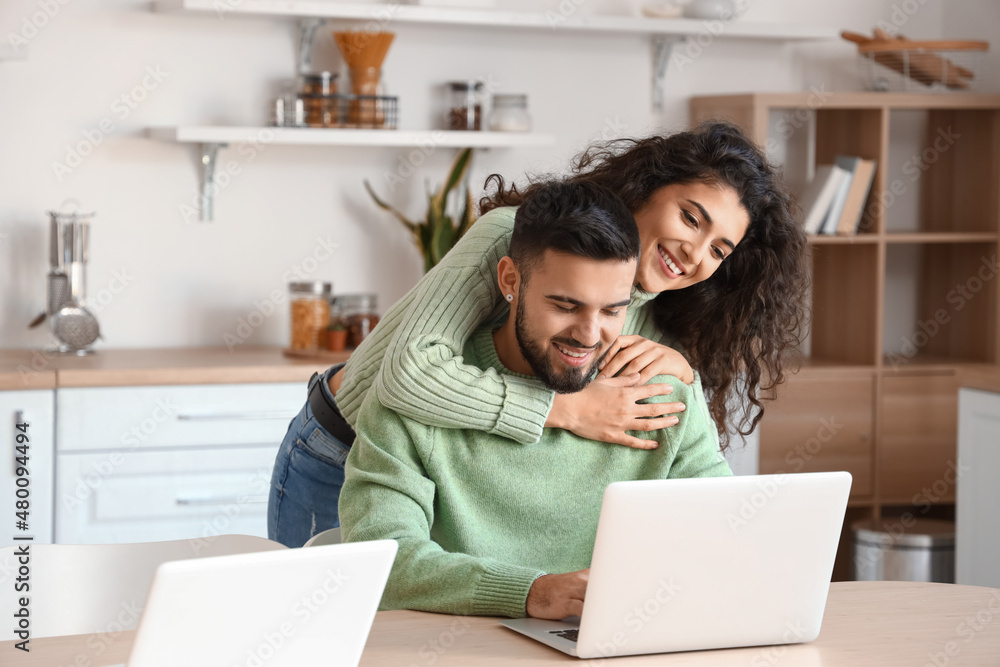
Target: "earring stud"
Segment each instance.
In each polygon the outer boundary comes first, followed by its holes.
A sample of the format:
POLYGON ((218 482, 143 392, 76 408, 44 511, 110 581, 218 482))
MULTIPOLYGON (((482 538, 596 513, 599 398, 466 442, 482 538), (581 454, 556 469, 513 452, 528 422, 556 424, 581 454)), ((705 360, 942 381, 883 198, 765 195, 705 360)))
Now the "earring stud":
POLYGON ((512 302, 513 300, 513 295, 511 294, 507 294, 506 297, 506 299, 508 302, 512 302))

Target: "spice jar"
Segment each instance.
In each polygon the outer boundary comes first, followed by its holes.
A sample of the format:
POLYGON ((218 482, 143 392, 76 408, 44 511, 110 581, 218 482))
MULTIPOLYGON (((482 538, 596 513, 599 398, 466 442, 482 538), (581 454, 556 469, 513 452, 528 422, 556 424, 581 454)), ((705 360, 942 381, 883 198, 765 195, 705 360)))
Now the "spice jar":
POLYGON ((344 319, 348 333, 347 338, 347 347, 357 347, 371 332, 379 322, 379 318, 376 313, 377 305, 377 297, 373 294, 357 294, 353 295, 338 295, 338 301, 341 305, 344 319))
POLYGON ((332 288, 331 282, 294 282, 289 284, 291 323, 291 350, 314 351, 321 347, 321 336, 325 335, 330 319, 329 299, 332 288))
POLYGON ((484 84, 480 81, 458 81, 448 83, 448 103, 449 107, 448 124, 450 130, 482 130, 482 106, 484 94, 484 84))
POLYGON ((303 101, 305 110, 305 123, 311 127, 330 127, 338 125, 337 93, 336 74, 328 71, 313 73, 301 75, 301 97, 303 101))
POLYGON ((531 130, 531 119, 527 107, 527 94, 497 94, 493 96, 490 118, 490 130, 500 132, 527 132, 531 130))

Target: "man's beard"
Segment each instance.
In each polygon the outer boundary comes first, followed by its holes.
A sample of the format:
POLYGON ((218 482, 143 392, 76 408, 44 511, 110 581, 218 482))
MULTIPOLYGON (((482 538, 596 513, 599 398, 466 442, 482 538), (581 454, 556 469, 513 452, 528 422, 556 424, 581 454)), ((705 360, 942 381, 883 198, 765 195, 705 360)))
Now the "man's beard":
MULTIPOLYGON (((606 355, 610 348, 590 365, 579 367, 566 367, 563 372, 556 372, 547 349, 537 341, 527 323, 524 311, 524 299, 519 297, 515 321, 515 333, 520 351, 538 379, 542 380, 545 385, 558 393, 573 393, 583 390, 591 381, 598 370, 599 365, 606 355)), ((571 339, 552 339, 570 347, 585 348, 589 347, 571 339)))

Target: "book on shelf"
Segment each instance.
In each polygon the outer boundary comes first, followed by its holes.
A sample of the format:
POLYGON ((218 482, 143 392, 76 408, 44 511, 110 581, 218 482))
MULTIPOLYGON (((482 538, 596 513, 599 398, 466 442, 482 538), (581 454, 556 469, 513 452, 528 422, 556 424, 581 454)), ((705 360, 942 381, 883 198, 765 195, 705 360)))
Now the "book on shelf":
POLYGON ((807 212, 804 227, 807 234, 820 235, 851 235, 856 234, 861 222, 866 202, 873 180, 876 165, 876 161, 850 156, 837 156, 833 165, 821 165, 817 167, 816 174, 803 194, 801 207, 807 212))
POLYGON ((846 175, 840 183, 837 191, 832 201, 819 233, 826 235, 834 235, 836 231, 850 188, 857 162, 861 158, 846 158, 839 155, 835 160, 836 166, 845 171, 846 175))
POLYGON ((836 161, 839 166, 846 168, 850 165, 852 175, 841 212, 834 232, 839 235, 853 235, 857 233, 864 213, 865 205, 873 180, 876 165, 876 161, 857 158, 836 157, 836 161))
POLYGON ((819 165, 816 170, 815 176, 806 188, 800 200, 801 209, 806 213, 804 228, 806 233, 812 235, 819 233, 830 208, 831 203, 836 195, 843 181, 848 175, 847 171, 835 165, 819 165))

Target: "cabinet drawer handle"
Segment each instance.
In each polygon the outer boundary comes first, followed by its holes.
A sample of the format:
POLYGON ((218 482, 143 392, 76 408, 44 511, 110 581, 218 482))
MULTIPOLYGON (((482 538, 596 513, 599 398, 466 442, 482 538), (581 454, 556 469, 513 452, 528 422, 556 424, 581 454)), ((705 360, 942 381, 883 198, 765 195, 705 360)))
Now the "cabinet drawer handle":
POLYGON ((259 504, 268 502, 268 496, 262 495, 260 496, 229 496, 207 497, 182 497, 176 498, 176 504, 183 506, 205 506, 232 503, 237 504, 259 504))
POLYGON ((182 421, 200 421, 233 420, 268 419, 291 419, 298 413, 285 411, 260 411, 262 412, 251 413, 247 412, 243 413, 181 413, 176 416, 177 420, 182 421))

